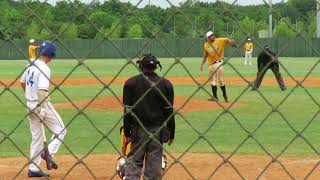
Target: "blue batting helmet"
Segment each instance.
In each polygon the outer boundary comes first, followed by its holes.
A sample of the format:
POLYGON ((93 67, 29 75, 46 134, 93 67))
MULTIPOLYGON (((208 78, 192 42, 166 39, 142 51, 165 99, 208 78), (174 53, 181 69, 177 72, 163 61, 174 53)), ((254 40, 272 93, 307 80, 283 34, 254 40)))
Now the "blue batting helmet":
POLYGON ((53 58, 56 56, 56 47, 54 43, 54 42, 49 41, 45 40, 47 41, 42 42, 39 49, 39 55, 47 56, 53 58))

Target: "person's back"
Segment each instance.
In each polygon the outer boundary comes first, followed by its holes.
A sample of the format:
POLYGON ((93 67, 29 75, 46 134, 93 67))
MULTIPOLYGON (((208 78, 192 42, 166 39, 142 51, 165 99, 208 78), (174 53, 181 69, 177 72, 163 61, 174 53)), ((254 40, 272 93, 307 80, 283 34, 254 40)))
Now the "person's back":
POLYGON ((275 53, 268 47, 264 47, 263 51, 258 55, 258 59, 257 62, 260 63, 267 64, 272 61, 276 58, 276 53, 275 53))
POLYGON ((165 98, 169 97, 172 90, 172 84, 167 80, 158 76, 155 72, 147 72, 146 73, 135 76, 129 79, 125 84, 126 88, 130 89, 132 95, 129 100, 138 104, 134 105, 133 111, 137 116, 144 126, 150 127, 151 126, 157 126, 162 125, 166 118, 163 112, 165 107, 170 107, 169 103, 170 99, 165 100, 165 98), (150 82, 156 83, 157 84, 153 89, 150 82))

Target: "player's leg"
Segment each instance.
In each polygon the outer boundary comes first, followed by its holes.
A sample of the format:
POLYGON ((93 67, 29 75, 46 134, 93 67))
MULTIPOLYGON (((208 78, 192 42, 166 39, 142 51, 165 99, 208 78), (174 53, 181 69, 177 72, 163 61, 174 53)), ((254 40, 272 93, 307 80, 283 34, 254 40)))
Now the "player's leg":
POLYGON ((260 86, 265 74, 268 69, 269 69, 268 64, 260 63, 259 62, 259 67, 258 71, 257 76, 254 82, 254 86, 253 90, 257 90, 260 86))
POLYGON ((249 65, 252 66, 252 51, 251 51, 248 56, 249 65))
POLYGON ((220 63, 220 66, 217 72, 218 76, 218 80, 220 85, 221 91, 222 91, 225 102, 229 102, 228 96, 227 95, 225 83, 224 78, 224 69, 222 65, 222 63, 220 63))
POLYGON ((30 114, 28 118, 29 119, 30 129, 32 137, 32 140, 30 148, 30 154, 31 162, 32 162, 29 167, 29 170, 33 172, 38 172, 40 171, 39 167, 41 162, 41 156, 40 156, 43 149, 43 140, 42 127, 42 123, 39 118, 39 117, 34 114, 30 114))
POLYGON ((51 156, 54 156, 55 153, 57 153, 66 133, 65 125, 64 124, 60 116, 53 106, 50 102, 47 102, 46 113, 46 117, 45 122, 48 127, 53 134, 53 135, 50 142, 49 141, 48 149, 51 156))
POLYGON ((125 174, 126 180, 140 180, 142 168, 143 168, 143 164, 146 150, 146 146, 145 141, 149 140, 148 139, 148 134, 144 132, 145 131, 141 128, 140 127, 137 131, 137 135, 132 143, 131 147, 131 151, 129 153, 127 158, 125 174))
POLYGON ((245 51, 245 60, 244 65, 245 65, 249 64, 249 60, 248 57, 249 59, 248 53, 249 52, 245 51))
POLYGON ((279 86, 282 91, 285 90, 286 90, 286 88, 284 82, 284 81, 280 72, 279 64, 277 63, 275 63, 270 66, 272 67, 270 67, 275 76, 279 86))
POLYGON ((160 139, 160 134, 158 133, 155 134, 158 128, 152 128, 154 129, 150 129, 150 132, 154 134, 154 137, 158 140, 153 139, 148 143, 147 148, 146 156, 145 161, 145 167, 144 178, 147 179, 154 180, 158 180, 162 179, 163 172, 162 167, 162 159, 163 153, 162 144, 159 143, 160 139))
POLYGON ((211 101, 218 101, 217 92, 217 68, 216 64, 218 63, 211 65, 209 67, 209 78, 211 86, 213 97, 213 98, 208 99, 211 101))

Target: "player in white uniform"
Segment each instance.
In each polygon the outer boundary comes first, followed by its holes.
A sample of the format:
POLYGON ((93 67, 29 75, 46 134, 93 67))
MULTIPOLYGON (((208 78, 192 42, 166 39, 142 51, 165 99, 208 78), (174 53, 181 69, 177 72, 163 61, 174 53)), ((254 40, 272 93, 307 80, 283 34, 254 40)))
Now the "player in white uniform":
POLYGON ((29 113, 29 118, 28 116, 32 137, 32 141, 30 149, 30 156, 31 161, 28 174, 29 177, 48 177, 49 175, 40 170, 41 154, 44 148, 44 141, 43 126, 48 127, 53 134, 48 146, 49 153, 52 157, 57 152, 66 133, 65 127, 63 122, 60 116, 55 109, 50 100, 48 93, 49 88, 51 71, 47 64, 55 57, 56 48, 54 42, 46 41, 41 44, 39 51, 40 57, 33 62, 34 63, 29 64, 23 75, 21 79, 21 85, 25 93, 27 101, 27 105, 29 113))

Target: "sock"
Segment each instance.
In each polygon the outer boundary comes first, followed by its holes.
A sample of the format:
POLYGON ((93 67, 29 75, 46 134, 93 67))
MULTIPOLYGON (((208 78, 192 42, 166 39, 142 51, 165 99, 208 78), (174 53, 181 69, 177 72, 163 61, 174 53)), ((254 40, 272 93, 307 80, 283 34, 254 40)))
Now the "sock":
POLYGON ((224 97, 227 97, 225 84, 224 86, 221 86, 221 89, 224 97))
POLYGON ((217 86, 211 86, 212 88, 213 97, 217 99, 217 86))

